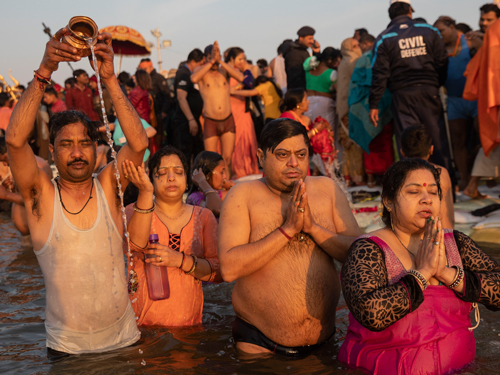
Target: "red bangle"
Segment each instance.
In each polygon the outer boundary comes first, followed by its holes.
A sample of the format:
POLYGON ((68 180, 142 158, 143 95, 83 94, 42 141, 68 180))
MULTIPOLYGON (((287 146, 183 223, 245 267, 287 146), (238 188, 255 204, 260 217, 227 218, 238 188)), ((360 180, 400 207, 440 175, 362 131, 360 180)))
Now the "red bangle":
POLYGON ((278 230, 288 239, 286 240, 290 240, 289 241, 293 238, 291 237, 280 227, 278 227, 278 230))

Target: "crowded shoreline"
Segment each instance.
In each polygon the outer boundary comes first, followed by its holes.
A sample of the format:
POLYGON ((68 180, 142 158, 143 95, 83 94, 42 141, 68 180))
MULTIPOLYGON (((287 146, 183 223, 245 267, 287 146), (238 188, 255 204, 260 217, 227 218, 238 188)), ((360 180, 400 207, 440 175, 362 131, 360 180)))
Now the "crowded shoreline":
MULTIPOLYGON (((280 358, 319 359, 318 371, 354 369, 376 374, 445 373, 474 369, 485 345, 483 333, 477 346, 474 331, 500 307, 498 252, 498 153, 499 105, 495 104, 497 79, 489 75, 500 63, 495 53, 500 37, 500 8, 495 4, 482 5, 477 32, 444 15, 431 24, 416 18, 411 0, 391 0, 388 11, 391 22, 377 37, 360 28, 338 48, 320 46, 310 25, 299 28, 296 39, 281 42, 276 59, 251 64, 241 47, 222 48, 218 42, 192 50, 170 80, 158 73, 149 57, 140 60, 136 73, 114 72, 113 35, 101 31, 89 17, 75 17, 48 41, 41 63, 27 87, 5 85, 1 94, 3 136, 0 140, 2 199, 10 209, 9 233, 27 236, 44 279, 46 358, 56 368, 91 355, 144 352, 145 343, 159 331, 176 336, 208 330, 211 315, 232 333, 224 346, 236 360, 280 358), (61 62, 77 62, 92 55, 95 76, 80 68, 61 86, 50 78, 61 62), (224 298, 205 299, 220 290, 224 298), (217 302, 225 313, 217 319, 217 302)), ((209 365, 209 355, 204 361, 180 361, 178 371, 196 372, 209 365)), ((162 363, 149 356, 140 365, 153 361, 158 371, 162 363)))

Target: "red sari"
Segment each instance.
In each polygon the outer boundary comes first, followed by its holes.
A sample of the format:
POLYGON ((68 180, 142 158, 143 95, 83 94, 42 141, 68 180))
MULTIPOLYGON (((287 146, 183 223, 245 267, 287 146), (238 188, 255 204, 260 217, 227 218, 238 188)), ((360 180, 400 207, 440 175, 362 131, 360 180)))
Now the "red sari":
MULTIPOLYGON (((330 177, 331 166, 336 158, 336 154, 333 141, 333 134, 326 129, 324 129, 309 139, 310 140, 314 155, 315 154, 319 154, 324 165, 324 167, 328 177, 330 177)), ((315 126, 312 125, 322 121, 327 121, 319 116, 315 119, 314 123, 310 120, 308 124, 306 124, 297 116, 291 111, 288 111, 281 114, 280 118, 286 118, 294 120, 299 122, 305 127, 308 132, 315 126)), ((310 171, 308 171, 308 175, 310 175, 310 171)))
POLYGON ((391 122, 384 126, 383 131, 371 141, 369 145, 369 154, 364 151, 364 164, 366 173, 372 175, 383 175, 394 162, 393 137, 393 123, 391 122))

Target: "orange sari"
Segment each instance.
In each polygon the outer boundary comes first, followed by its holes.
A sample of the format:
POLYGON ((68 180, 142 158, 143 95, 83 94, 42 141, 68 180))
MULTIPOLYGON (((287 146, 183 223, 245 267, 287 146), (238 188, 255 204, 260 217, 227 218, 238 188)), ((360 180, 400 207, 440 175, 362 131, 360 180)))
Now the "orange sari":
MULTIPOLYGON (((137 274, 138 288, 135 293, 129 294, 135 314, 139 318, 137 322, 138 326, 188 326, 202 323, 202 312, 204 300, 201 281, 190 275, 186 275, 176 267, 167 267, 170 290, 170 296, 166 300, 152 301, 149 297, 145 269, 143 249, 130 242, 131 249, 134 257, 133 267, 128 266, 128 275, 132 268, 137 274)), ((218 225, 214 216, 210 210, 199 207, 194 207, 191 219, 181 231, 180 247, 179 251, 205 259, 209 262, 213 271, 209 281, 214 282, 223 282, 219 270, 219 263, 217 255, 217 239, 218 225)), ((159 237, 159 243, 169 245, 169 230, 154 212, 153 214, 150 234, 156 233, 159 237)), ((134 213, 133 207, 131 203, 126 209, 127 218, 130 219, 134 213)))
POLYGON ((494 22, 485 34, 483 45, 469 63, 464 74, 467 79, 463 95, 464 99, 472 101, 478 100, 479 131, 482 146, 487 157, 500 142, 500 129, 499 125, 500 103, 500 22, 494 22))
MULTIPOLYGON (((235 123, 235 146, 232 158, 232 167, 235 178, 240 178, 248 175, 259 174, 257 155, 257 141, 254 126, 250 112, 246 112, 246 99, 243 97, 231 95, 230 99, 231 103, 231 108, 235 123)), ((231 87, 237 86, 240 83, 231 77, 230 82, 231 87)))

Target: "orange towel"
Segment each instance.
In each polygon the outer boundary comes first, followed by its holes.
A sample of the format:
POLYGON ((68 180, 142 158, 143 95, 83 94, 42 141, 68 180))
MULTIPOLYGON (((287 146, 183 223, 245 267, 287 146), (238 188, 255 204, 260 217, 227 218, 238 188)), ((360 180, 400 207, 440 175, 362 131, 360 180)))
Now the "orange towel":
POLYGON ((463 95, 463 98, 467 100, 478 100, 478 106, 479 124, 481 144, 484 149, 486 156, 500 143, 500 130, 499 126, 500 104, 500 22, 496 22, 490 26, 484 37, 483 47, 477 53, 468 65, 465 74, 467 80, 463 95))

